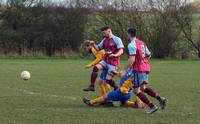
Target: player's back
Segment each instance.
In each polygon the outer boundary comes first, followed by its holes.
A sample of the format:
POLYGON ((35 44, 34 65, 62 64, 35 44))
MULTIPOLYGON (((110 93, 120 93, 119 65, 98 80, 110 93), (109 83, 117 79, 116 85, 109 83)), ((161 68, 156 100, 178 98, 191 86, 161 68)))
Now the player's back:
POLYGON ((144 42, 138 39, 135 40, 135 41, 137 49, 136 58, 134 66, 134 70, 137 72, 150 72, 149 56, 148 54, 147 56, 147 48, 144 42))

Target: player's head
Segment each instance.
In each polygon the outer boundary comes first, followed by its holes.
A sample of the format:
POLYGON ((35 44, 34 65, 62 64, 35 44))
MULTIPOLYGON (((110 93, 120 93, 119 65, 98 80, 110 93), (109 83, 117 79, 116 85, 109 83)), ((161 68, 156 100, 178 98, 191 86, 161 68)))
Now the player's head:
POLYGON ((100 29, 104 37, 109 38, 111 35, 112 37, 112 29, 110 27, 106 26, 104 27, 103 27, 100 29))
POLYGON ((85 40, 82 45, 82 50, 83 48, 84 53, 90 53, 91 51, 92 46, 93 48, 94 41, 89 40, 85 40))
POLYGON ((127 31, 128 36, 131 38, 132 38, 136 37, 136 33, 137 33, 135 28, 129 28, 127 31))

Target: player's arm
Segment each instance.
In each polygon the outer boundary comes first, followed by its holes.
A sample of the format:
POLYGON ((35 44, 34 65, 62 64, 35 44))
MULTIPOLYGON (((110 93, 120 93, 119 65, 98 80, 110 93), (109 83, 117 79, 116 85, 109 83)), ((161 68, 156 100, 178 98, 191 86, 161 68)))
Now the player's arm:
POLYGON ((93 47, 98 51, 101 49, 97 46, 99 45, 93 44, 93 47))
POLYGON ((103 58, 99 58, 97 57, 96 59, 87 65, 85 66, 88 68, 89 68, 99 63, 102 59, 103 58))
POLYGON ((147 46, 146 45, 145 50, 146 57, 150 58, 151 57, 151 53, 147 46))
POLYGON ((128 47, 129 59, 128 64, 129 65, 125 66, 125 70, 126 69, 133 67, 133 66, 135 62, 135 57, 137 49, 135 44, 131 43, 133 44, 129 44, 128 47))
POLYGON ((102 60, 103 60, 105 53, 105 51, 103 50, 97 51, 94 49, 92 49, 92 53, 95 57, 96 59, 87 65, 86 67, 89 68, 97 64, 102 60))
POLYGON ((119 49, 119 51, 115 54, 111 54, 110 57, 118 57, 122 55, 123 53, 123 48, 119 49))
POLYGON ((94 43, 92 44, 94 48, 98 51, 103 49, 103 43, 105 39, 105 38, 97 45, 94 43))
POLYGON ((123 51, 124 46, 121 39, 119 38, 115 38, 114 40, 116 44, 118 51, 116 54, 111 54, 110 57, 118 57, 122 55, 124 51, 124 49, 123 51))
POLYGON ((129 62, 127 66, 125 66, 124 70, 125 68, 125 70, 129 68, 133 67, 133 66, 135 62, 135 55, 131 55, 133 56, 129 56, 129 62))

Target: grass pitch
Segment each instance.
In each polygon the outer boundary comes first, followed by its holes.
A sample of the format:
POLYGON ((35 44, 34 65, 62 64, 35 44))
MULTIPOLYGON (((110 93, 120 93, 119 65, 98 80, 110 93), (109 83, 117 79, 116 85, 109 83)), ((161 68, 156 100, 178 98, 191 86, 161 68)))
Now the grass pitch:
MULTIPOLYGON (((146 110, 142 110, 127 108, 121 108, 117 107, 111 108, 105 108, 101 107, 97 108, 92 108, 85 105, 81 102, 82 97, 93 98, 98 97, 99 91, 86 93, 81 90, 87 86, 88 86, 89 82, 90 69, 84 69, 84 65, 90 61, 85 60, 55 59, 0 59, 0 124, 80 124, 156 124, 200 124, 200 61, 174 61, 154 60, 151 62, 152 66, 152 72, 150 76, 150 85, 169 100, 165 111, 160 110, 152 115, 144 114, 146 110), (23 70, 27 70, 31 72, 31 79, 27 81, 20 80, 20 72, 23 70)), ((124 60, 122 66, 127 62, 124 60)), ((115 103, 116 107, 119 104, 115 103)), ((154 99, 153 101, 158 104, 154 99)))

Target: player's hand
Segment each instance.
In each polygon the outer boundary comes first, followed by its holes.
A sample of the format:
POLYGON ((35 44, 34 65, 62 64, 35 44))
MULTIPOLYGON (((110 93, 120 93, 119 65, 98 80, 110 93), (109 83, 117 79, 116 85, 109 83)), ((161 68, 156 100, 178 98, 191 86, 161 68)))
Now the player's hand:
POLYGON ((117 57, 117 55, 115 54, 110 54, 109 57, 117 57))
POLYGON ((120 73, 121 72, 119 72, 115 70, 110 71, 116 75, 120 73))
POLYGON ((95 44, 95 42, 94 41, 90 41, 90 43, 93 47, 95 44))
POLYGON ((86 65, 85 68, 90 68, 92 66, 90 65, 86 65))

